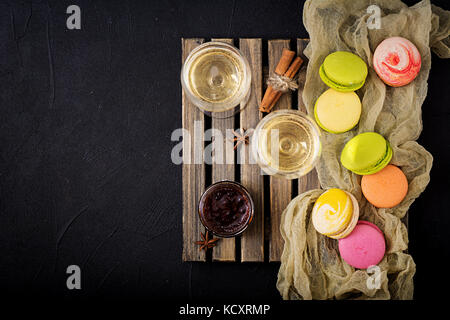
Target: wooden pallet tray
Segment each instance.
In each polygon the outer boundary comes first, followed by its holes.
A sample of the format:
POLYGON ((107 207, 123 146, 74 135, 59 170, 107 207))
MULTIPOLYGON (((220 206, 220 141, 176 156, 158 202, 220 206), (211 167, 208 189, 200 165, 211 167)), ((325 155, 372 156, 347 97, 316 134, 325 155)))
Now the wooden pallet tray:
MULTIPOLYGON (((288 180, 262 175, 258 165, 249 163, 249 145, 241 145, 237 152, 232 149, 233 155, 224 155, 236 160, 231 164, 206 164, 202 161, 197 161, 197 164, 183 164, 182 186, 183 200, 183 261, 213 261, 246 262, 280 261, 283 245, 283 241, 279 230, 282 211, 295 196, 308 190, 320 187, 315 169, 300 179, 288 180), (255 204, 255 216, 249 227, 240 237, 221 239, 214 248, 206 253, 193 243, 200 238, 200 234, 204 229, 198 217, 197 206, 202 193, 208 185, 221 180, 233 180, 242 183, 250 192, 255 204)), ((307 60, 302 53, 308 42, 308 39, 280 39, 267 41, 260 39, 210 39, 232 44, 239 48, 248 60, 252 71, 252 83, 250 100, 245 108, 235 116, 224 119, 211 118, 203 114, 198 108, 191 104, 183 93, 182 100, 182 126, 190 134, 183 137, 183 156, 192 159, 203 154, 205 144, 192 147, 195 136, 203 141, 205 130, 212 128, 220 130, 226 136, 226 129, 254 128, 264 115, 258 110, 265 88, 265 78, 274 70, 284 48, 295 50, 305 61, 299 72, 299 83, 303 83, 306 76, 307 60)), ((273 110, 294 108, 306 112, 302 97, 302 84, 297 92, 284 94, 273 110)), ((182 56, 183 62, 193 49, 209 39, 182 39, 182 56)), ((211 143, 224 143, 224 141, 214 141, 211 143)))

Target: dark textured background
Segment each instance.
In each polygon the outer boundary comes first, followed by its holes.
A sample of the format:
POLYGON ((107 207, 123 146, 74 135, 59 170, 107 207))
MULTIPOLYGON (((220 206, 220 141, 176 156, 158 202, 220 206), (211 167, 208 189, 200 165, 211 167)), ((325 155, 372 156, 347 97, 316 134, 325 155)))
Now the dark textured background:
MULTIPOLYGON (((181 90, 179 80, 181 64, 181 37, 230 37, 295 38, 308 36, 302 25, 302 1, 86 1, 2 1, 0 8, 0 290, 12 297, 33 294, 37 297, 109 297, 185 301, 189 299, 222 301, 226 299, 278 301, 279 295, 275 285, 279 264, 218 264, 182 263, 181 194, 181 167, 171 164, 171 132, 181 126, 181 90), (82 268, 82 291, 66 290, 66 267, 75 263, 82 268), (82 30, 66 29, 66 7, 71 4, 80 5, 82 15, 82 30)), ((448 78, 449 61, 440 60, 433 54, 428 96, 423 106, 424 130, 419 141, 435 158, 430 185, 410 209, 410 251, 417 265, 415 298, 430 298, 444 284, 435 271, 439 262, 449 258, 449 198, 450 126, 448 78)), ((431 1, 440 6, 450 10, 447 1, 431 1)))

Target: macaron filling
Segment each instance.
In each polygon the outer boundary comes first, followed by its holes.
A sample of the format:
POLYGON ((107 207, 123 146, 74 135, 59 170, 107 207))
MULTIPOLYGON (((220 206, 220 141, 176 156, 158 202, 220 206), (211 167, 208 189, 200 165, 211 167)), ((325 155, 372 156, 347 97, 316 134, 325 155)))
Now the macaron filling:
POLYGON ((354 170, 348 169, 355 173, 361 175, 365 175, 372 174, 376 173, 384 168, 390 161, 392 157, 392 149, 388 141, 386 141, 386 151, 384 155, 381 159, 377 161, 377 163, 373 166, 364 170, 354 170))
POLYGON ((363 86, 365 82, 365 80, 362 81, 358 83, 346 84, 339 83, 331 79, 327 74, 325 70, 324 64, 322 64, 319 70, 319 74, 321 78, 324 82, 326 84, 330 87, 343 92, 353 91, 357 90, 363 86))

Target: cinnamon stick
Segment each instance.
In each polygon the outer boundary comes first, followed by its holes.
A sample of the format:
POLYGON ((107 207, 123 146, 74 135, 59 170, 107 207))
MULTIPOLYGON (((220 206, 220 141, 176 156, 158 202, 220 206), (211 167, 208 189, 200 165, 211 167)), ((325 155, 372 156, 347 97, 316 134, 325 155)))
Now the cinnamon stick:
MULTIPOLYGON (((303 62, 303 61, 300 57, 296 57, 289 68, 285 73, 284 76, 285 76, 291 79, 295 77, 296 74, 299 70, 303 62)), ((265 112, 270 112, 272 108, 273 108, 280 98, 283 92, 275 91, 277 93, 273 95, 273 98, 269 105, 269 107, 265 109, 267 111, 265 112)))
MULTIPOLYGON (((279 75, 283 75, 288 69, 295 55, 295 52, 284 48, 282 52, 282 55, 275 69, 275 73, 279 75)), ((268 86, 265 93, 260 105, 260 110, 262 111, 269 107, 271 103, 276 95, 277 92, 270 86, 268 86)))
POLYGON ((280 75, 283 75, 289 67, 295 55, 295 52, 284 48, 282 52, 282 55, 279 62, 274 72, 280 75))
POLYGON ((292 79, 299 70, 303 62, 302 58, 300 57, 296 57, 288 69, 285 73, 284 76, 288 77, 292 79))

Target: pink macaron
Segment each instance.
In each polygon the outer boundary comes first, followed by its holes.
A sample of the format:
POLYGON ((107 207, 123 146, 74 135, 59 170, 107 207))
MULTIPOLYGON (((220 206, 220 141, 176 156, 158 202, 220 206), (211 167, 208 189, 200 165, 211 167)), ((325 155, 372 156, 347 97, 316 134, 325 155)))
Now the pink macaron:
POLYGON ((407 39, 400 37, 392 37, 386 39, 379 44, 376 49, 373 56, 373 67, 380 78, 388 85, 395 87, 403 86, 413 81, 420 71, 421 65, 421 56, 415 45, 407 39))
POLYGON ((366 269, 371 266, 376 265, 383 259, 386 248, 384 235, 380 229, 375 225, 367 221, 360 220, 350 235, 345 238, 339 239, 339 248, 340 254, 343 260, 355 268, 362 269, 366 269))

